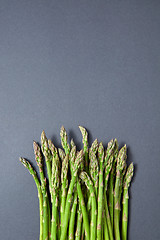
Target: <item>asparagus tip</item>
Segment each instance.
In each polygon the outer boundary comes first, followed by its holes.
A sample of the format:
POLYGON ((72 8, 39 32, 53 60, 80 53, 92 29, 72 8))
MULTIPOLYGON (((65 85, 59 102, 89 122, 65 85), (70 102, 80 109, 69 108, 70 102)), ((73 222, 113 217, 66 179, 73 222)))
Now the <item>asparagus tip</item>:
POLYGON ((42 144, 47 140, 46 135, 44 129, 41 134, 41 140, 42 144))
POLYGON ((133 176, 134 169, 133 162, 129 165, 129 166, 126 173, 124 181, 124 188, 128 188, 130 184, 131 180, 133 176))
POLYGON ((63 125, 62 124, 60 131, 60 135, 62 138, 65 134, 66 136, 66 131, 63 125))
POLYGON ((33 141, 33 147, 34 151, 37 151, 38 147, 38 143, 37 145, 36 141, 33 141))
POLYGON ((27 168, 29 168, 29 162, 23 158, 21 157, 20 156, 19 161, 27 168))
POLYGON ((45 131, 43 129, 41 135, 45 135, 45 131))
POLYGON ((86 132, 87 132, 85 128, 84 127, 79 125, 80 126, 78 126, 82 134, 86 132))

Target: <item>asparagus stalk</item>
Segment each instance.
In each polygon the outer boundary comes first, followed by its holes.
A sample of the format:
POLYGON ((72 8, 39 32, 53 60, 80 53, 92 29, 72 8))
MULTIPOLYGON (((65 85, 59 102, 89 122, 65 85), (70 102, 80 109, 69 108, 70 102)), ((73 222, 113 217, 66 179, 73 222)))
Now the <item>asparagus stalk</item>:
POLYGON ((103 216, 103 220, 104 224, 103 222, 104 226, 104 240, 110 240, 109 235, 109 234, 107 223, 105 210, 103 216))
POLYGON ((64 162, 63 160, 62 167, 61 177, 62 187, 62 194, 61 198, 62 196, 61 203, 61 230, 62 232, 64 222, 65 206, 66 202, 66 198, 68 183, 67 175, 68 171, 68 165, 69 157, 70 147, 67 141, 68 140, 67 133, 64 127, 65 126, 62 126, 60 132, 61 142, 62 146, 64 149, 66 156, 66 158, 64 162))
POLYGON ((40 148, 36 142, 34 140, 33 145, 35 157, 35 159, 39 168, 41 184, 41 186, 43 197, 43 240, 48 240, 49 236, 49 230, 48 207, 48 197, 46 185, 46 179, 44 175, 43 166, 42 157, 41 153, 40 148))
POLYGON ((51 174, 52 170, 51 169, 51 165, 52 155, 48 146, 48 141, 44 131, 43 129, 41 136, 41 149, 43 154, 45 158, 47 169, 48 176, 49 182, 49 186, 51 186, 51 174))
POLYGON ((130 184, 133 174, 133 163, 131 163, 128 168, 124 179, 123 192, 123 198, 122 205, 123 203, 122 216, 122 240, 127 240, 127 234, 128 218, 128 200, 129 198, 128 191, 130 184))
POLYGON ((67 154, 63 162, 62 163, 61 178, 61 205, 60 211, 61 215, 61 230, 62 232, 64 221, 65 208, 66 200, 67 191, 68 183, 67 175, 68 171, 68 162, 69 158, 68 154, 67 154))
POLYGON ((99 181, 98 198, 98 208, 97 225, 97 240, 101 240, 102 236, 102 219, 103 203, 103 169, 104 165, 103 167, 104 155, 104 149, 102 143, 102 141, 99 145, 98 151, 99 167, 100 171, 99 172, 99 181))
POLYGON ((77 183, 77 190, 78 194, 79 202, 81 208, 83 219, 82 234, 83 237, 83 229, 84 227, 85 235, 85 240, 90 240, 90 233, 89 222, 88 215, 85 205, 85 203, 82 191, 81 186, 78 180, 77 183))
POLYGON ((69 226, 69 239, 71 239, 69 240, 74 239, 74 234, 75 220, 77 205, 77 191, 75 191, 74 194, 73 204, 72 206, 70 219, 69 226))
POLYGON ((44 178, 44 180, 41 184, 42 191, 43 197, 43 240, 48 240, 49 238, 49 220, 48 205, 48 195, 46 189, 46 178, 44 178))
MULTIPOLYGON (((41 136, 41 149, 43 154, 45 158, 47 169, 49 183, 49 187, 50 188, 51 184, 51 171, 52 173, 51 167, 51 163, 52 155, 48 146, 48 141, 44 131, 43 129, 41 136)), ((48 225, 49 231, 49 237, 50 239, 51 229, 51 220, 50 205, 49 199, 47 200, 48 214, 48 219, 49 217, 48 221, 49 227, 48 225)), ((51 189, 50 189, 49 190, 51 194, 51 189)))
POLYGON ((77 215, 77 225, 75 235, 75 240, 80 240, 81 235, 82 221, 82 214, 81 209, 79 204, 79 207, 77 215))
POLYGON ((39 240, 43 240, 43 197, 40 183, 37 176, 36 172, 28 161, 23 158, 19 158, 20 162, 27 168, 29 172, 33 177, 34 180, 37 187, 38 193, 39 203, 39 207, 40 223, 40 233, 39 240))
POLYGON ((114 211, 114 175, 115 167, 113 164, 113 167, 111 171, 109 183, 108 194, 108 200, 109 212, 111 220, 112 231, 113 231, 113 227, 114 211))
MULTIPOLYGON (((99 170, 98 161, 96 155, 98 148, 98 141, 99 140, 95 139, 91 146, 91 148, 89 150, 89 174, 93 182, 94 187, 95 191, 95 195, 97 198, 98 190, 98 174, 99 170)), ((90 216, 91 204, 92 200, 91 199, 91 195, 89 195, 87 201, 88 199, 87 206, 88 213, 90 216)))
POLYGON ((102 211, 102 233, 101 240, 104 240, 104 208, 102 211))
POLYGON ((59 179, 59 161, 58 152, 51 140, 48 140, 49 147, 51 151, 53 157, 52 162, 52 167, 51 184, 51 193, 52 211, 51 229, 51 240, 55 240, 57 239, 57 235, 58 217, 58 197, 59 179))
POLYGON ((119 152, 117 160, 116 174, 116 178, 114 194, 114 228, 115 240, 120 240, 120 236, 119 221, 119 208, 120 210, 119 199, 120 183, 120 178, 123 170, 125 166, 126 156, 126 144, 119 152))
MULTIPOLYGON (((82 223, 82 227, 81 240, 89 240, 90 236, 89 222, 89 218, 87 210, 85 204, 85 200, 87 196, 84 189, 84 186, 80 184, 79 179, 77 182, 77 189, 79 201, 80 208, 81 208, 83 220, 82 223)), ((86 164, 85 166, 84 161, 81 162, 81 166, 80 170, 83 171, 85 170, 86 164)))
POLYGON ((96 226, 97 210, 97 206, 95 194, 93 184, 90 178, 86 172, 81 172, 80 177, 85 183, 90 192, 91 200, 92 200, 91 215, 90 232, 90 236, 92 240, 95 240, 96 238, 96 226))
MULTIPOLYGON (((85 156, 85 160, 84 164, 85 162, 84 166, 82 162, 81 171, 85 171, 84 170, 88 173, 89 169, 89 158, 88 154, 89 156, 88 143, 88 134, 85 128, 81 126, 79 126, 80 132, 81 130, 82 137, 83 149, 85 156)), ((85 191, 84 196, 84 198, 86 202, 88 198, 89 200, 87 201, 89 202, 87 203, 91 202, 89 198, 89 194, 88 192, 86 193, 85 191)), ((85 228, 84 224, 85 224, 83 220, 82 233, 82 237, 84 236, 84 232, 85 228)), ((87 204, 88 206, 86 207, 89 207, 89 205, 87 204)), ((85 233, 86 235, 86 232, 85 233)))
MULTIPOLYGON (((104 187, 104 201, 105 211, 107 224, 107 228, 109 233, 110 240, 113 240, 113 232, 111 222, 110 216, 108 208, 107 197, 107 188, 109 176, 112 166, 113 160, 113 155, 111 155, 108 160, 106 164, 105 171, 104 176, 105 174, 104 187)), ((107 152, 106 155, 108 154, 107 152)), ((107 231, 106 229, 105 231, 107 231)))
MULTIPOLYGON (((77 205, 77 189, 74 193, 73 205, 72 207, 70 219, 69 228, 69 239, 74 239, 74 224, 76 211, 77 205)), ((72 178, 74 174, 74 167, 76 155, 76 147, 73 143, 73 140, 72 142, 71 149, 69 157, 70 166, 71 176, 72 178)))
POLYGON ((107 229, 105 229, 105 235, 107 231, 107 237, 108 235, 110 240, 111 240, 115 239, 113 237, 113 233, 112 228, 111 221, 109 213, 107 199, 106 194, 104 194, 104 200, 105 214, 105 218, 107 225, 107 229))
POLYGON ((120 205, 119 212, 119 222, 120 220, 121 206, 121 202, 123 187, 123 183, 124 177, 126 170, 127 167, 126 162, 124 168, 120 177, 120 181, 119 194, 119 207, 120 205))
MULTIPOLYGON (((113 227, 114 223, 113 225, 114 209, 114 183, 115 179, 114 178, 115 174, 116 164, 118 152, 118 143, 116 138, 114 141, 114 150, 112 147, 111 149, 113 149, 113 154, 114 160, 113 158, 112 168, 110 173, 109 182, 108 192, 109 212, 111 220, 112 230, 113 232, 113 227)), ((108 146, 109 150, 111 148, 108 146)))

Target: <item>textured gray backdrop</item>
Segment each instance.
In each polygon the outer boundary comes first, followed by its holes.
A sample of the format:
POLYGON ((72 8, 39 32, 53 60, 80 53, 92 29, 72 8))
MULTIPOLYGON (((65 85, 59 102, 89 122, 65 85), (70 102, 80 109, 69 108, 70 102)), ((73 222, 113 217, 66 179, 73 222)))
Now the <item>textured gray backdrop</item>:
POLYGON ((160 106, 160 1, 152 0, 91 1, 87 0, 81 1, 26 0, 20 1, 0 0, 0 134, 1 138, 0 155, 0 239, 7 240, 34 240, 39 238, 39 216, 37 192, 32 178, 18 160, 19 156, 25 157, 34 163, 34 157, 32 147, 32 139, 39 141, 41 132, 44 128, 48 137, 54 139, 55 145, 60 145, 59 130, 63 123, 70 136, 75 138, 76 143, 81 147, 81 135, 78 128, 79 123, 84 126, 90 131, 90 141, 97 137, 106 144, 112 138, 117 137, 120 144, 127 143, 128 148, 129 162, 134 161, 136 168, 135 176, 131 186, 129 240, 158 240, 160 236, 160 213, 159 209, 160 195, 160 106))

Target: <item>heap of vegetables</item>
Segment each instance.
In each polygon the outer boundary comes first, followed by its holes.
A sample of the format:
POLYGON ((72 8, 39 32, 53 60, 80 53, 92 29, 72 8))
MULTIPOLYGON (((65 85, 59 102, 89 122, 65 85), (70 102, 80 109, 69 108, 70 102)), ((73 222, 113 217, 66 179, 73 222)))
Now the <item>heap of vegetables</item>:
POLYGON ((55 147, 51 140, 47 140, 44 130, 41 135, 41 148, 35 141, 33 144, 35 159, 39 169, 39 177, 29 161, 25 160, 24 158, 20 158, 21 163, 27 168, 33 177, 37 187, 39 200, 40 228, 40 235, 39 240, 66 240, 70 239, 81 240, 127 240, 128 211, 128 191, 133 173, 133 162, 127 168, 126 159, 126 144, 119 151, 117 139, 111 140, 108 144, 106 150, 101 141, 99 144, 97 139, 93 142, 90 149, 88 145, 88 133, 84 127, 79 126, 83 139, 83 150, 77 151, 73 138, 69 144, 67 137, 66 129, 62 126, 60 132, 61 142, 63 149, 55 147), (47 173, 45 177, 44 168, 44 158, 46 163, 47 173))

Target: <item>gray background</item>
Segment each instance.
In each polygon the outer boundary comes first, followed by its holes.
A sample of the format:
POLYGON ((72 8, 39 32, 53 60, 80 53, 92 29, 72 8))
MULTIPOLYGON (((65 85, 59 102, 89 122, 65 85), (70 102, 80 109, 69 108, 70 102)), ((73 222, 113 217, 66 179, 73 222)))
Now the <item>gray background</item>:
POLYGON ((35 166, 32 144, 32 140, 40 141, 41 130, 45 130, 48 137, 54 139, 55 145, 60 146, 59 129, 63 123, 68 132, 70 137, 74 137, 76 143, 81 146, 81 135, 78 128, 79 124, 86 127, 90 133, 90 143, 96 137, 106 145, 111 138, 117 137, 120 145, 127 143, 129 162, 134 161, 136 172, 130 191, 130 211, 129 240, 158 240, 160 235, 159 223, 160 219, 159 207, 160 199, 160 189, 159 185, 160 177, 160 106, 160 4, 159 0, 109 1, 60 1, 38 0, 14 1, 0 0, 0 134, 1 138, 0 161, 0 239, 7 240, 34 240, 39 238, 39 216, 37 192, 32 178, 18 160, 19 156, 25 157, 33 162, 35 166))

